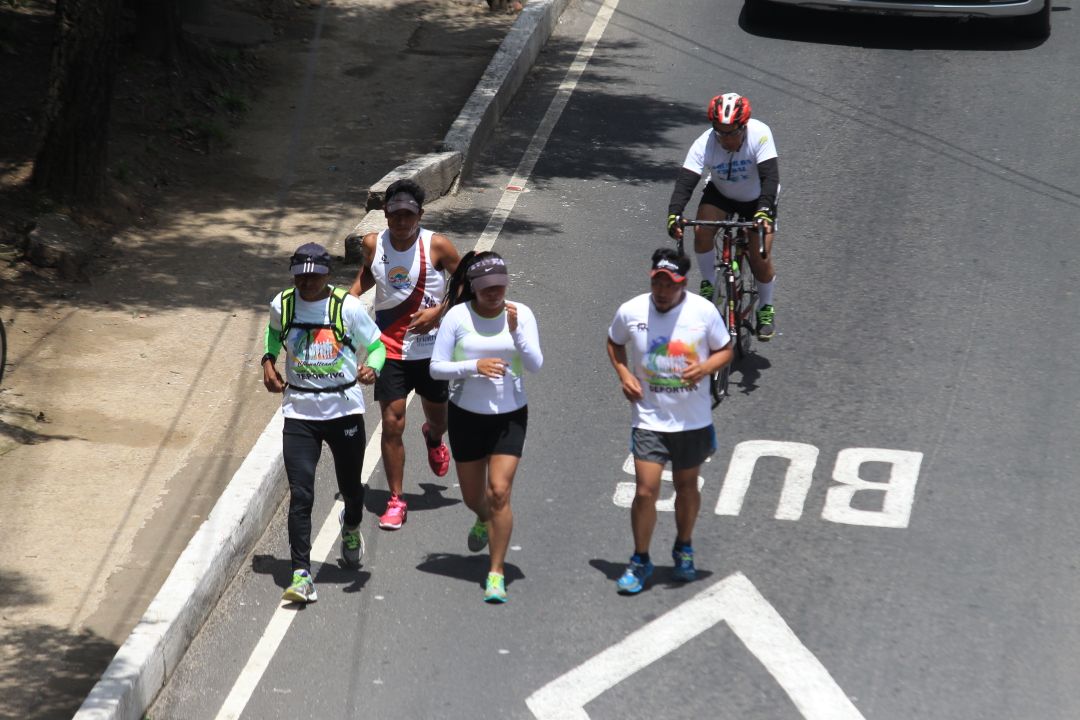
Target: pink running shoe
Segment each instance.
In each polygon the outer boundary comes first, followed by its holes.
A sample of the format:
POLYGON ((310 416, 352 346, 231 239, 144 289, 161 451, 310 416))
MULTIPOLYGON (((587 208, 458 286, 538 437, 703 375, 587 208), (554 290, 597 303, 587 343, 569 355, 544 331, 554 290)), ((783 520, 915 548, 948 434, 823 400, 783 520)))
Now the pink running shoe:
POLYGON ((407 519, 407 506, 404 500, 400 496, 392 495, 391 496, 384 514, 379 519, 379 528, 387 530, 399 530, 407 519))
POLYGON ((450 463, 450 453, 445 443, 441 441, 438 446, 433 448, 428 445, 428 437, 429 423, 424 423, 422 430, 423 437, 428 449, 428 457, 429 465, 434 474, 439 477, 443 477, 447 474, 450 463))

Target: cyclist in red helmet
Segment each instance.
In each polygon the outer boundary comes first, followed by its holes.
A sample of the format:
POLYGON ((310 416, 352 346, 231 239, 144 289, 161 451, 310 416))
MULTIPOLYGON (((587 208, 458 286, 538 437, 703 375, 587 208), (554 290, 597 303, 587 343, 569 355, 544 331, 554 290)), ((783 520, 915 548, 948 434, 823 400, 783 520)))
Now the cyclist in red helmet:
MULTIPOLYGON (((766 258, 760 255, 757 243, 750 243, 748 249, 751 268, 758 283, 757 335, 766 342, 774 336, 775 311, 773 303, 774 275, 771 250, 776 219, 779 184, 778 156, 772 133, 767 125, 751 117, 751 107, 748 99, 735 93, 727 93, 713 98, 708 104, 707 115, 712 127, 697 138, 691 147, 677 177, 669 205, 668 232, 673 238, 682 239, 683 228, 680 223, 683 212, 702 176, 707 174, 707 180, 697 211, 697 220, 724 220, 734 214, 765 226, 766 258)), ((701 294, 712 299, 715 285, 715 227, 694 227, 694 248, 702 278, 701 294)))

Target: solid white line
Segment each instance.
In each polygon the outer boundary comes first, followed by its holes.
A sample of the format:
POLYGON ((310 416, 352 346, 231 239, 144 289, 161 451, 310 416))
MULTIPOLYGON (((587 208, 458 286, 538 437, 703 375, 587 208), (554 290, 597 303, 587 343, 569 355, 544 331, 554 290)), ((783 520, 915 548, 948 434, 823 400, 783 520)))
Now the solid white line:
POLYGON ((785 691, 806 720, 865 720, 820 662, 801 643, 784 620, 743 574, 736 573, 715 584, 539 690, 527 699, 526 704, 538 720, 589 720, 584 706, 603 693, 720 622, 726 621, 732 630, 785 691))
MULTIPOLYGON (((492 249, 529 178, 539 157, 580 78, 620 0, 607 0, 598 13, 578 52, 521 160, 474 248, 478 252, 492 249)), ((288 606, 281 606, 274 613, 265 632, 250 657, 217 715, 215 720, 236 720, 241 715, 296 615, 296 610, 288 606)), ((335 503, 312 546, 311 558, 324 562, 338 536, 338 515, 342 503, 335 503)), ((381 458, 381 424, 378 424, 367 446, 361 481, 366 485, 371 474, 381 458)), ((407 406, 413 398, 411 393, 407 406)))
MULTIPOLYGON (((260 639, 216 716, 216 720, 236 720, 241 715, 297 614, 297 608, 291 604, 278 606, 260 639)), ((313 562, 324 564, 339 536, 338 517, 344 506, 341 500, 334 502, 312 545, 311 556, 313 562)), ((371 475, 381 458, 381 422, 376 427, 367 443, 361 475, 363 484, 367 485, 371 475)))
POLYGON ((538 160, 581 77, 620 0, 606 0, 598 12, 586 36, 539 125, 511 179, 503 193, 476 245, 476 252, 490 250, 525 188, 538 160))

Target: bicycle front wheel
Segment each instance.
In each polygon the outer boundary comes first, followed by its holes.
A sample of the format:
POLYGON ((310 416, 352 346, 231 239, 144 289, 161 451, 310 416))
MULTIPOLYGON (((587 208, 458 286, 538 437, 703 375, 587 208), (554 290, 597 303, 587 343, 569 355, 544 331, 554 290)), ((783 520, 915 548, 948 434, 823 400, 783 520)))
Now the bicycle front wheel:
POLYGON ((729 267, 724 269, 723 276, 723 290, 717 292, 717 307, 725 322, 735 354, 731 362, 712 375, 710 379, 710 387, 712 398, 712 407, 715 408, 729 393, 730 377, 732 366, 741 356, 740 339, 738 329, 738 293, 737 278, 729 267))
POLYGON ((735 351, 742 356, 749 354, 752 341, 756 335, 755 320, 755 312, 758 294, 756 280, 750 268, 746 258, 742 255, 734 280, 735 289, 734 312, 735 330, 737 342, 735 351))

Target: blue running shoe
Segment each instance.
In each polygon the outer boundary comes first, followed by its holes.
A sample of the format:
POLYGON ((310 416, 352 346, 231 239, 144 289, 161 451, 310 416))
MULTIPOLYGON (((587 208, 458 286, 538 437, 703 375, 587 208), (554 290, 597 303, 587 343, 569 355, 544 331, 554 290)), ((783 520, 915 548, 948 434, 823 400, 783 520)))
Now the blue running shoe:
POLYGON ((694 553, 692 547, 686 546, 681 550, 672 550, 672 556, 675 566, 671 577, 678 582, 689 582, 696 579, 696 569, 694 565, 694 553))
POLYGON ((624 573, 617 581, 618 592, 621 594, 636 594, 640 592, 644 589, 646 581, 650 578, 654 569, 653 562, 641 563, 631 559, 624 573))

